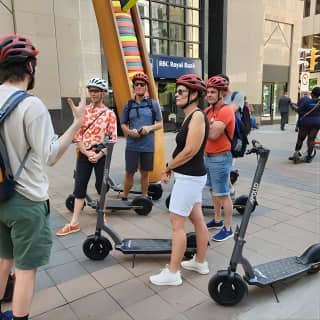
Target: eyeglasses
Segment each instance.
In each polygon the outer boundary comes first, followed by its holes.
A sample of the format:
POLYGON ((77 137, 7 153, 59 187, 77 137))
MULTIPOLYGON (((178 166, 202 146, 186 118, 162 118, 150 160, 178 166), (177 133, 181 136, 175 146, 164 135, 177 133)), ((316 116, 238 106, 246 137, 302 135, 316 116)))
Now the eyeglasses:
POLYGON ((102 92, 102 90, 96 89, 89 89, 88 92, 91 93, 98 93, 102 92))
POLYGON ((134 86, 138 87, 139 86, 144 87, 147 85, 144 83, 137 82, 139 83, 134 83, 134 86))
POLYGON ((180 90, 176 90, 175 92, 176 93, 174 94, 183 95, 184 92, 188 92, 188 90, 178 89, 180 90))

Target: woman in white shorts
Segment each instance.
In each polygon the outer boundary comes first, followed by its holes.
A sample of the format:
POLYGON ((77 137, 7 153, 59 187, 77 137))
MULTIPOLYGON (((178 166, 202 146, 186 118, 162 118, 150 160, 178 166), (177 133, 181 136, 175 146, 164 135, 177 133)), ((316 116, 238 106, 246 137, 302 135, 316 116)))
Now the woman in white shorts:
POLYGON ((176 137, 177 146, 173 153, 173 157, 162 174, 162 182, 168 183, 173 172, 175 183, 172 191, 169 209, 170 213, 170 219, 173 232, 172 243, 172 252, 169 265, 158 274, 150 277, 150 281, 156 285, 178 285, 182 284, 180 270, 180 264, 183 268, 196 271, 201 274, 205 274, 209 273, 208 264, 206 260, 205 261, 208 242, 208 231, 203 217, 201 205, 203 188, 206 182, 206 169, 204 165, 204 148, 208 137, 209 125, 207 118, 203 111, 198 106, 198 100, 206 90, 205 82, 196 75, 191 74, 180 77, 176 83, 176 105, 184 111, 185 117, 181 127, 176 137), (194 226, 196 234, 197 250, 197 254, 189 261, 182 261, 186 248, 186 236, 184 228, 186 221, 189 217, 194 226))

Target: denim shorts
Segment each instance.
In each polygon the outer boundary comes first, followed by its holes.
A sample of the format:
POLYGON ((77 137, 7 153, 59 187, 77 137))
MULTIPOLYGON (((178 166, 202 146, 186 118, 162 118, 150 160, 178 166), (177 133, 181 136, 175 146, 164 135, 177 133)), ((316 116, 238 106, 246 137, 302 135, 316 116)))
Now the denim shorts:
POLYGON ((224 196, 230 194, 229 187, 229 178, 232 166, 232 156, 231 152, 229 152, 224 154, 213 157, 209 157, 205 156, 204 158, 207 171, 207 181, 206 185, 212 188, 214 196, 224 196))

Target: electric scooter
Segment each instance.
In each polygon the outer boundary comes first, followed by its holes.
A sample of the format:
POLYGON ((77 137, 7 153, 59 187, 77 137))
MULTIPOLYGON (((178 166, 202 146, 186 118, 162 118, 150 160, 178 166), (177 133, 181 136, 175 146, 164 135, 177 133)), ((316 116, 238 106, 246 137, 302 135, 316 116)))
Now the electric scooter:
MULTIPOLYGON (((109 199, 105 208, 113 211, 118 210, 129 210, 133 209, 137 214, 142 215, 147 215, 151 212, 153 205, 152 201, 148 197, 142 196, 136 196, 133 200, 109 199)), ((87 193, 85 197, 84 208, 86 204, 93 209, 97 209, 99 202, 100 201, 92 199, 87 193)), ((65 204, 67 208, 70 212, 73 212, 74 208, 75 195, 73 193, 67 197, 65 204)), ((106 138, 105 142, 99 146, 100 150, 110 145, 111 135, 109 134, 106 138)), ((106 190, 108 191, 110 187, 109 183, 111 182, 114 184, 110 178, 109 173, 104 183, 106 183, 106 190)), ((111 156, 109 162, 110 160, 109 167, 111 162, 111 156)), ((75 177, 75 171, 74 173, 74 179, 75 177)))
MULTIPOLYGON (((96 209, 97 215, 97 221, 95 233, 94 235, 90 235, 83 243, 83 252, 89 259, 96 260, 101 260, 105 258, 112 249, 112 245, 109 239, 102 235, 102 231, 106 232, 113 241, 115 245, 115 249, 120 251, 124 254, 129 254, 133 255, 133 267, 134 265, 136 254, 167 254, 171 253, 172 244, 170 239, 121 239, 120 237, 112 227, 104 221, 105 203, 106 195, 108 191, 107 183, 110 169, 111 156, 113 148, 114 142, 110 140, 106 142, 107 153, 105 163, 104 174, 100 199, 97 203, 96 209)), ((191 259, 196 252, 196 240, 195 233, 187 233, 187 248, 184 256, 191 259)), ((110 200, 107 200, 107 207, 110 200)))
MULTIPOLYGON (((163 191, 163 189, 160 183, 150 183, 148 187, 148 196, 152 198, 152 200, 158 200, 161 198, 163 191)), ((111 189, 119 194, 123 192, 123 186, 120 184, 116 184, 112 178, 110 176, 108 179, 108 185, 111 189)), ((131 189, 130 192, 132 194, 141 194, 141 190, 131 189)))
POLYGON ((259 159, 249 195, 249 200, 246 205, 245 210, 240 226, 237 226, 234 236, 235 242, 229 266, 227 270, 219 270, 210 280, 208 286, 209 293, 212 299, 218 303, 225 306, 232 306, 240 302, 244 296, 248 293, 248 288, 247 284, 260 287, 271 286, 278 303, 279 301, 276 292, 273 286, 274 283, 296 276, 303 273, 315 273, 320 271, 320 243, 311 246, 299 257, 295 256, 268 262, 260 265, 252 266, 248 260, 242 254, 245 243, 245 237, 251 214, 252 208, 256 199, 261 180, 270 151, 262 146, 259 142, 252 140, 253 148, 247 152, 257 154, 259 159), (236 272, 238 264, 242 264, 245 274, 243 278, 236 272))
POLYGON ((312 155, 310 160, 308 160, 307 155, 308 154, 302 154, 299 152, 295 155, 292 156, 288 158, 289 160, 293 161, 294 164, 305 163, 311 162, 316 155, 316 150, 314 147, 312 155))
MULTIPOLYGON (((233 202, 233 209, 236 209, 237 212, 242 215, 244 214, 245 207, 248 200, 248 196, 246 195, 241 195, 231 202, 233 202)), ((212 202, 202 202, 202 209, 210 209, 214 210, 214 207, 212 202)), ((167 208, 169 209, 171 194, 169 194, 165 202, 167 208)), ((255 201, 254 205, 252 208, 252 212, 255 211, 256 206, 258 205, 257 201, 255 201)))

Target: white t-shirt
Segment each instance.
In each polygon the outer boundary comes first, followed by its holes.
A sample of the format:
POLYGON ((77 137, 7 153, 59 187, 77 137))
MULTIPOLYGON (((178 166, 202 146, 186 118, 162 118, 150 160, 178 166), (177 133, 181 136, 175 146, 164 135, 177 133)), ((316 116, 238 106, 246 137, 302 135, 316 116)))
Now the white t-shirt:
MULTIPOLYGON (((49 165, 53 163, 59 151, 59 142, 53 128, 50 115, 46 107, 39 98, 31 96, 24 99, 11 113, 4 121, 0 128, 0 133, 6 146, 12 173, 15 175, 29 147, 31 147, 29 155, 18 181, 16 189, 20 194, 33 201, 43 201, 48 199, 48 178, 44 169, 44 165, 49 165)), ((13 86, 5 85, 0 85, 0 109, 9 96, 19 89, 13 86)))

